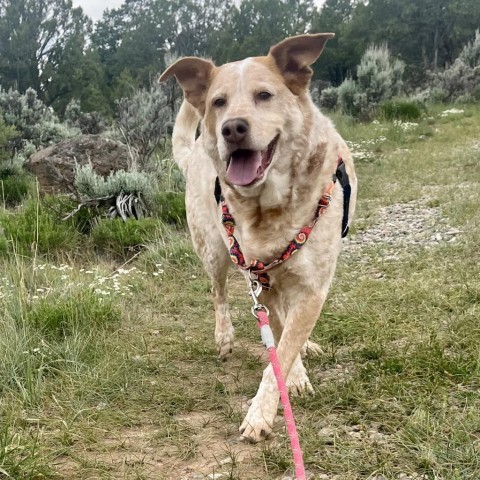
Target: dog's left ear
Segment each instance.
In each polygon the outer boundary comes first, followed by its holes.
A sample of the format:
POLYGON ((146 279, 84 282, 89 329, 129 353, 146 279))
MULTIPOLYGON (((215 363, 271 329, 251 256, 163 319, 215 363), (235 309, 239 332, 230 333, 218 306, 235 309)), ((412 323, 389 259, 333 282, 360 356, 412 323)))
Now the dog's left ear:
POLYGON ((333 33, 323 33, 319 34, 308 34, 291 37, 271 47, 269 52, 269 56, 273 57, 277 66, 284 77, 287 85, 294 94, 299 94, 308 87, 313 72, 310 66, 318 59, 322 52, 327 41, 336 35, 333 33))

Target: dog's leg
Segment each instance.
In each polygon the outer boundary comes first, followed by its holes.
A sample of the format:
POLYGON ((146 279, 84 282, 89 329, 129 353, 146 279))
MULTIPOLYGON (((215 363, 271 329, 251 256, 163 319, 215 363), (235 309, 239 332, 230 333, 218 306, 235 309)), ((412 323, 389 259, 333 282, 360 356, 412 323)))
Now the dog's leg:
MULTIPOLYGON (((304 355, 304 350, 308 350, 308 354, 313 354, 311 349, 316 347, 321 348, 316 344, 308 339, 302 347, 302 355, 296 358, 286 382, 291 394, 296 395, 300 395, 306 392, 313 393, 313 388, 308 378, 302 359, 304 355)), ((277 346, 282 334, 285 321, 285 312, 281 292, 275 289, 271 290, 262 292, 262 296, 260 300, 268 306, 269 310, 269 320, 277 346)))
MULTIPOLYGON (((215 332, 215 341, 219 358, 224 359, 232 352, 234 340, 234 329, 231 321, 227 297, 227 275, 229 267, 232 263, 225 245, 218 231, 209 227, 203 220, 203 211, 191 209, 187 212, 190 231, 193 244, 196 252, 202 261, 204 267, 212 282, 212 292, 216 323, 215 332)), ((198 200, 197 198, 189 199, 191 204, 198 200)))
POLYGON ((227 275, 230 259, 228 256, 224 265, 218 265, 216 271, 211 273, 212 282, 213 304, 214 302, 216 324, 215 331, 215 341, 219 358, 225 360, 228 355, 232 353, 234 341, 234 328, 231 321, 227 297, 227 275))
MULTIPOLYGON (((326 297, 328 289, 317 291, 309 291, 305 289, 299 294, 297 289, 295 301, 288 303, 291 305, 277 350, 281 368, 284 375, 288 378, 293 365, 300 353, 302 347, 307 340, 317 320, 326 297)), ((271 433, 273 422, 277 412, 279 397, 278 389, 271 365, 264 370, 262 381, 255 397, 240 428, 243 437, 251 441, 257 442, 266 437, 271 433)))

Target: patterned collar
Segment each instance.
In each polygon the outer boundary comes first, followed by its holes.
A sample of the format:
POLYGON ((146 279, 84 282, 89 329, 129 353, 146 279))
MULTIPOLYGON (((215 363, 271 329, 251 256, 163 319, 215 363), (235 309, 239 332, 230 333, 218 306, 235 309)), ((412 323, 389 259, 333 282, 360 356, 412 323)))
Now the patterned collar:
POLYGON ((313 218, 309 225, 303 227, 293 240, 289 243, 282 255, 278 258, 268 263, 265 263, 257 259, 251 261, 248 266, 246 262, 239 244, 234 234, 236 224, 234 219, 229 210, 225 201, 222 196, 221 204, 222 214, 221 220, 227 234, 230 257, 235 265, 241 269, 256 275, 261 284, 263 289, 267 290, 271 288, 268 271, 281 264, 287 260, 301 249, 308 239, 318 219, 328 207, 331 201, 331 194, 335 183, 332 181, 329 186, 327 191, 321 198, 318 204, 313 218))
POLYGON ((287 247, 280 257, 268 263, 263 262, 257 259, 252 260, 248 266, 240 246, 234 234, 236 223, 228 207, 222 194, 219 180, 217 176, 215 187, 215 196, 217 203, 221 205, 222 213, 221 220, 227 235, 230 256, 234 264, 241 269, 255 275, 262 284, 262 288, 266 290, 270 289, 270 280, 268 271, 281 264, 298 252, 307 241, 312 231, 320 216, 324 213, 331 203, 333 189, 336 181, 338 180, 342 187, 344 192, 344 212, 342 222, 342 237, 346 236, 348 232, 348 214, 350 194, 351 190, 348 177, 343 160, 339 158, 336 172, 327 189, 327 192, 323 194, 318 203, 312 219, 310 223, 302 228, 293 240, 289 243, 287 247))

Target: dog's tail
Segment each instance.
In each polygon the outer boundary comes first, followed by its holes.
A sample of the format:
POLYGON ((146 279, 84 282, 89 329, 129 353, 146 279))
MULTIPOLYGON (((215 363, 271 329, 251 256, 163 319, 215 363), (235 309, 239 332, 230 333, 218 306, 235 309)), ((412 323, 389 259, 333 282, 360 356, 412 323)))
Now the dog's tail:
POLYGON ((195 143, 196 132, 200 119, 199 115, 196 110, 191 104, 184 100, 178 113, 172 134, 173 152, 174 159, 184 175, 186 177, 188 162, 188 158, 192 151, 195 143))

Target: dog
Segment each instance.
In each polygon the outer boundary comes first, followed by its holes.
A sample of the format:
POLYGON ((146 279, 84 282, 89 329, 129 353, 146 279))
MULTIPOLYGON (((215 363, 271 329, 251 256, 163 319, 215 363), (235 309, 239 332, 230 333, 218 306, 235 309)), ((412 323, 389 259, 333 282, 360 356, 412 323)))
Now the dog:
MULTIPOLYGON (((354 215, 357 185, 353 161, 348 148, 330 120, 321 113, 312 101, 309 90, 312 73, 311 65, 320 57, 326 43, 335 34, 323 33, 290 37, 270 48, 268 55, 250 58, 216 67, 211 60, 195 57, 184 57, 169 66, 160 77, 161 83, 175 76, 184 92, 184 99, 177 116, 172 136, 173 156, 185 176, 187 219, 194 247, 211 279, 216 322, 215 341, 219 356, 224 359, 233 351, 234 335, 227 299, 227 272, 231 263, 243 261, 246 280, 256 271, 261 278, 266 276, 247 266, 252 261, 271 262, 280 257, 295 238, 301 249, 282 263, 274 263, 263 283, 259 301, 268 308, 281 367, 290 390, 296 393, 313 392, 302 358, 302 349, 315 350, 319 348, 309 337, 319 316, 332 281, 346 225, 354 215), (341 163, 348 186, 331 180, 341 163), (311 220, 319 209, 319 199, 327 199, 329 204, 322 208, 314 227, 311 220), (301 235, 306 225, 311 227, 308 241, 301 235), (241 250, 240 259, 234 250, 241 250), (233 236, 232 219, 235 227, 233 236)), ((258 390, 239 429, 245 439, 257 442, 270 435, 278 407, 279 393, 270 364, 265 370, 258 390)))

